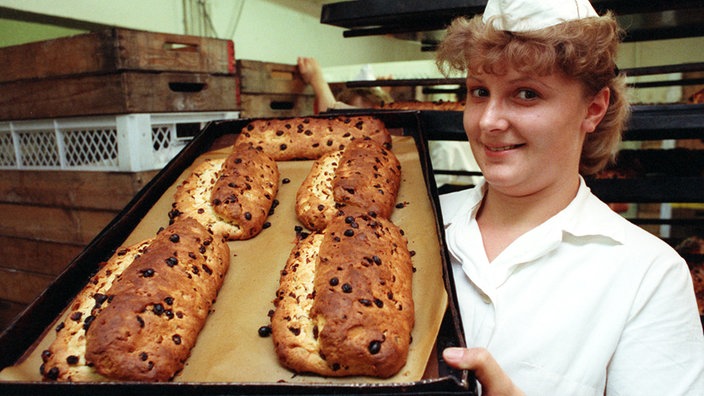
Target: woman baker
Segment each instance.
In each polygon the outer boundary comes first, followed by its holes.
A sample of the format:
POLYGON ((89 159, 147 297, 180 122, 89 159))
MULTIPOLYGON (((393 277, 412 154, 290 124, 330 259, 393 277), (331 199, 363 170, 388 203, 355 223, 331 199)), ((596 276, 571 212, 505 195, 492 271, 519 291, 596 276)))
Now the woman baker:
POLYGON ((453 367, 474 370, 484 395, 704 395, 704 338, 694 296, 691 277, 685 261, 666 243, 622 218, 592 194, 582 178, 601 170, 615 155, 629 111, 625 93, 625 77, 616 71, 615 58, 622 34, 611 12, 599 17, 587 0, 488 0, 484 15, 454 20, 437 52, 438 64, 444 71, 458 70, 466 73, 467 100, 463 120, 466 133, 485 180, 473 189, 441 196, 441 204, 467 347, 445 349, 443 358, 453 367))

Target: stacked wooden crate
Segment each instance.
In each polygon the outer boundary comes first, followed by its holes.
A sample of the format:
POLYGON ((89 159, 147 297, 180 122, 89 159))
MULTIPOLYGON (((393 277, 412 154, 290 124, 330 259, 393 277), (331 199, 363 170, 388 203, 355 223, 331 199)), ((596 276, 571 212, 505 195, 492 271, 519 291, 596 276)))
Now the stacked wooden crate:
POLYGON ((234 78, 234 45, 232 41, 200 37, 138 31, 126 29, 113 28, 98 32, 3 48, 0 55, 0 120, 12 120, 109 114, 228 110, 236 109, 236 82, 234 78))
POLYGON ((314 114, 315 97, 311 87, 303 81, 296 65, 264 62, 252 60, 237 60, 236 70, 238 83, 238 102, 242 117, 248 118, 261 117, 289 117, 310 115, 314 114))
MULTIPOLYGON (((233 41, 114 28, 102 31, 0 49, 0 123, 43 121, 81 119, 89 120, 98 116, 155 113, 217 113, 237 110, 234 48, 233 41)), ((117 171, 51 170, 39 167, 16 165, 3 166, 0 182, 0 250, 0 329, 47 287, 53 280, 153 177, 159 170, 117 171)), ((21 155, 15 136, 6 131, 0 137, 0 159, 16 154, 21 155)), ((131 130, 124 134, 145 133, 131 130)))

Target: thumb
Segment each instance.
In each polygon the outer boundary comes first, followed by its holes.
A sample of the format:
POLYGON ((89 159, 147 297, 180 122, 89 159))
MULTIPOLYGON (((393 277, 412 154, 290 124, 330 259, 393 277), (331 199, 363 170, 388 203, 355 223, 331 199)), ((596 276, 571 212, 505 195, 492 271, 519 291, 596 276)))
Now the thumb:
POLYGON ((518 389, 489 352, 483 348, 448 348, 443 351, 443 357, 448 365, 460 369, 470 370, 474 371, 476 378, 482 386, 482 394, 486 396, 498 396, 523 395, 523 392, 518 389))

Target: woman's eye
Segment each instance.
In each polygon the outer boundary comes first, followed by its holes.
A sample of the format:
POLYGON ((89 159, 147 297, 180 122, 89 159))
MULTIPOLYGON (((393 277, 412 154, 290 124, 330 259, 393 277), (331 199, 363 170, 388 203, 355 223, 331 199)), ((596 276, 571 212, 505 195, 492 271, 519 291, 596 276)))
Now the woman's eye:
POLYGON ((517 97, 520 99, 527 100, 531 100, 537 98, 539 96, 535 91, 527 89, 523 89, 519 91, 518 92, 517 97))
POLYGON ((470 89, 470 92, 471 96, 476 97, 487 97, 489 96, 489 92, 487 89, 483 88, 472 88, 474 89, 470 89))

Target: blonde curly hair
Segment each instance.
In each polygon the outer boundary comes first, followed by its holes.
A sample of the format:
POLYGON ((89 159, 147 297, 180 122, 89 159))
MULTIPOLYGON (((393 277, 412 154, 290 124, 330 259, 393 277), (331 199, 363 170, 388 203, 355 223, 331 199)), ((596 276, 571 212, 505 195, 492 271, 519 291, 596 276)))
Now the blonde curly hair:
POLYGON ((618 73, 615 62, 617 51, 623 35, 612 13, 607 12, 604 16, 572 20, 539 30, 527 32, 510 32, 494 29, 492 23, 483 23, 481 15, 470 18, 461 17, 454 20, 447 30, 447 35, 438 48, 436 62, 440 70, 447 76, 453 71, 475 74, 480 72, 502 74, 507 64, 520 71, 546 75, 558 71, 581 81, 588 96, 594 96, 604 87, 610 88, 610 102, 604 117, 594 132, 588 134, 583 145, 580 161, 580 174, 590 175, 598 172, 615 159, 623 130, 631 113, 626 94, 625 75, 618 73))

